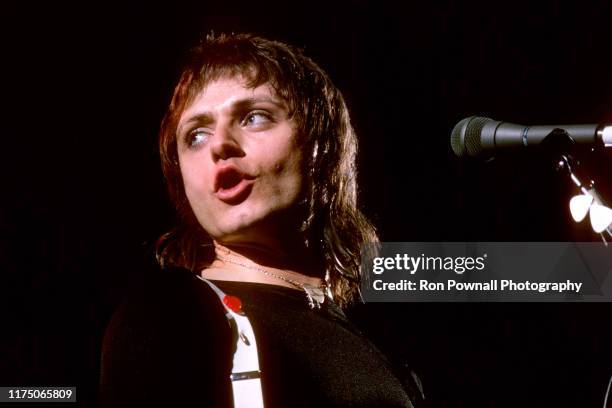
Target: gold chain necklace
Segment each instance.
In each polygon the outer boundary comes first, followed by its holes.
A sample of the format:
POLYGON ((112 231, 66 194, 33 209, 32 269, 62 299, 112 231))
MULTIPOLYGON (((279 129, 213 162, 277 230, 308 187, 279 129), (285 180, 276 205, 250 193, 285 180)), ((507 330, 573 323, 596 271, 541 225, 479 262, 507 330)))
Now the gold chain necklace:
POLYGON ((279 275, 273 273, 263 268, 245 264, 234 260, 218 256, 217 259, 232 264, 244 267, 245 268, 261 272, 268 276, 285 281, 290 284, 303 290, 306 294, 309 305, 311 309, 320 309, 325 299, 325 295, 328 291, 328 287, 326 283, 320 286, 315 286, 305 283, 298 282, 292 279, 279 275))

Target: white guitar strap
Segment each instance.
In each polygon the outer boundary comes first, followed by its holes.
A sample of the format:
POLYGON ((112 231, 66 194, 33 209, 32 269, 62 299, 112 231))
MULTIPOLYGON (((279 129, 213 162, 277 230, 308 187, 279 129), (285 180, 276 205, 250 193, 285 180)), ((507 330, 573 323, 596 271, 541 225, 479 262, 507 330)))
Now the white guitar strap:
POLYGON ((261 373, 259 369, 258 352, 255 336, 252 327, 248 318, 241 308, 240 300, 233 296, 227 295, 219 288, 208 280, 198 276, 203 281, 209 285, 216 293, 225 309, 227 318, 233 333, 233 339, 237 345, 234 354, 232 371, 230 377, 233 392, 234 408, 264 408, 261 381, 261 373))

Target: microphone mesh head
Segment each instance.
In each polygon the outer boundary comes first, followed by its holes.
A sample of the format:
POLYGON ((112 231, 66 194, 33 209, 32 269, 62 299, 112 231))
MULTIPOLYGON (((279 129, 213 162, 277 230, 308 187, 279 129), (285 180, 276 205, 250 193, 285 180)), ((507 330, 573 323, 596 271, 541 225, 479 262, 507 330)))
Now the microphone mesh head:
POLYGON ((481 138, 481 131, 487 122, 492 121, 489 118, 473 116, 464 119, 457 123, 453 129, 451 135, 451 146, 454 152, 458 157, 462 157, 467 154, 470 156, 477 156, 482 151, 481 138))
POLYGON ((465 146, 463 140, 463 136, 465 133, 465 128, 472 117, 469 117, 462 120, 456 124, 451 133, 451 141, 450 139, 452 149, 457 156, 461 157, 465 155, 465 146))

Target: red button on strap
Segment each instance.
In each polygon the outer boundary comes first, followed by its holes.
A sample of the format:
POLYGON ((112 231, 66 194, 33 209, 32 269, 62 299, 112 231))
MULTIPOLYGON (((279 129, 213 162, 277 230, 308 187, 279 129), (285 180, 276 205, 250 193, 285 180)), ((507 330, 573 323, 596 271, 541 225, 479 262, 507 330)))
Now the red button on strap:
POLYGON ((243 310, 242 309, 242 304, 241 300, 237 297, 230 295, 225 295, 223 299, 223 303, 230 309, 234 312, 240 314, 244 314, 243 310))

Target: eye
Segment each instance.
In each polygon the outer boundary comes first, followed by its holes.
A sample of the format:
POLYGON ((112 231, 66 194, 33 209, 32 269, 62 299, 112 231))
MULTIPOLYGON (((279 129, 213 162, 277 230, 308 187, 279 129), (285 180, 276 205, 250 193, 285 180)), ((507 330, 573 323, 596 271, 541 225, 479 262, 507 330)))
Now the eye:
POLYGON ((194 148, 206 142, 210 135, 210 131, 206 129, 199 128, 189 132, 185 138, 186 145, 190 148, 194 148))
POLYGON ((252 127, 256 127, 268 124, 272 122, 272 118, 270 114, 266 112, 262 111, 254 111, 248 113, 241 122, 241 126, 245 126, 246 127, 250 126, 252 127))

